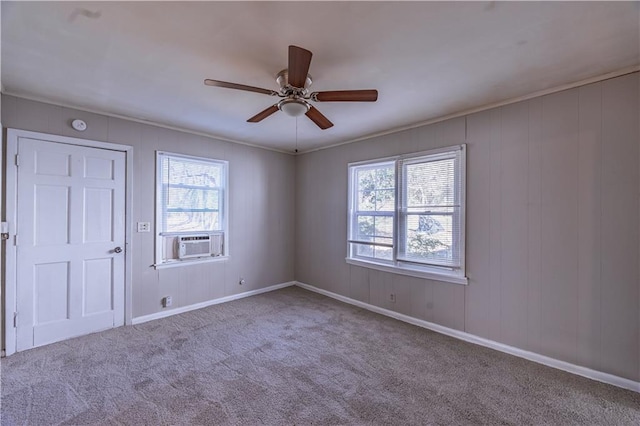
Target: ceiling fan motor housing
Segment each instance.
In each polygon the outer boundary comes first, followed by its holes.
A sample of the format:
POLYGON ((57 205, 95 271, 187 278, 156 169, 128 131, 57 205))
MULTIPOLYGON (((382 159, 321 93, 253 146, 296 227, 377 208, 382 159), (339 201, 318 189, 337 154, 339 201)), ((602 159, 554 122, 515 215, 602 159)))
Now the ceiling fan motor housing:
MULTIPOLYGON (((276 81, 280 87, 282 95, 286 95, 288 90, 293 89, 293 86, 289 85, 288 78, 288 71, 289 70, 285 69, 281 71, 276 75, 276 81)), ((303 94, 306 94, 308 90, 307 89, 311 86, 312 82, 312 78, 310 74, 307 74, 306 80, 303 88, 297 88, 299 89, 303 89, 303 94)))
POLYGON ((280 87, 280 92, 285 98, 278 102, 277 106, 279 110, 290 116, 296 117, 305 114, 310 109, 310 105, 304 98, 308 93, 308 89, 312 82, 311 76, 307 73, 304 86, 302 88, 291 86, 288 81, 289 74, 287 69, 284 69, 277 74, 276 81, 280 87))

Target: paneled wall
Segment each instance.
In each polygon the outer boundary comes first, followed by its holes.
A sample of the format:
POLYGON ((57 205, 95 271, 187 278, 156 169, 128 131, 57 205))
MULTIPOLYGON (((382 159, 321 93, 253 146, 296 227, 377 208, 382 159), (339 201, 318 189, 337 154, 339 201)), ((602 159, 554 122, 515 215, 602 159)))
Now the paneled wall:
POLYGON ((639 105, 640 93, 638 73, 628 75, 431 125, 298 156, 296 171, 296 279, 341 295, 537 353, 634 380, 640 380, 640 286, 638 264, 640 260, 639 209, 640 178, 639 105), (468 286, 408 277, 347 264, 347 163, 458 144, 467 143, 467 264, 468 286), (389 294, 396 293, 396 303, 390 303, 389 294))
POLYGON ((295 158, 289 155, 129 121, 3 95, 2 124, 6 127, 129 145, 133 146, 133 189, 132 222, 144 221, 154 223, 155 157, 156 150, 220 159, 229 160, 230 202, 229 232, 230 258, 225 261, 156 270, 152 265, 154 261, 154 233, 133 233, 131 250, 133 258, 133 317, 137 317, 162 311, 161 298, 168 295, 174 296, 172 309, 293 280, 294 276, 294 190, 295 158), (88 130, 82 133, 75 132, 69 124, 74 117, 87 121, 88 130), (239 286, 239 277, 245 278, 245 285, 239 286))
POLYGON ((640 380, 640 234, 639 78, 637 73, 439 123, 298 156, 292 156, 124 120, 2 95, 2 125, 9 127, 124 144, 134 146, 133 197, 133 222, 154 220, 155 149, 230 161, 230 259, 222 262, 154 270, 154 233, 133 233, 133 316, 137 317, 159 312, 161 297, 172 294, 175 308, 295 279, 355 299, 503 343, 634 380, 640 380), (347 163, 463 143, 467 143, 467 286, 409 277, 346 264, 347 188, 347 163), (72 118, 84 118, 90 128, 80 135, 68 126, 72 118), (389 302, 389 293, 396 293, 396 303, 389 302), (241 276, 247 281, 243 287, 237 284, 241 276))

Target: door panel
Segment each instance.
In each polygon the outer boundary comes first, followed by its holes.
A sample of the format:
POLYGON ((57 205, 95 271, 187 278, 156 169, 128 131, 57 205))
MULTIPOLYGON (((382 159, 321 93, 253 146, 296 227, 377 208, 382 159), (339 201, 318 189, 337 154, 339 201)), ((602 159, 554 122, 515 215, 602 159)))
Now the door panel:
POLYGON ((54 152, 48 151, 50 152, 34 152, 34 170, 37 175, 58 176, 70 176, 71 170, 70 166, 71 162, 71 155, 64 153, 54 152))
POLYGON ((34 246, 41 246, 67 244, 69 240, 69 186, 56 186, 52 185, 36 184, 34 187, 34 200, 35 204, 34 209, 34 246))
POLYGON ((18 167, 17 274, 17 301, 19 317, 17 332, 17 351, 124 324, 124 253, 115 253, 115 247, 124 247, 125 154, 121 152, 24 138, 20 138, 18 145, 20 163, 18 167))
POLYGON ((110 256, 109 258, 84 260, 84 297, 83 304, 84 314, 88 315, 110 311, 114 308, 112 306, 113 284, 114 279, 113 274, 113 260, 110 256))
POLYGON ((57 263, 39 264, 34 266, 34 286, 35 312, 34 325, 41 325, 57 321, 65 320, 69 319, 69 308, 68 304, 69 298, 69 262, 55 262, 57 263))
POLYGON ((113 189, 109 188, 85 188, 84 200, 85 228, 84 242, 113 242, 113 238, 112 231, 114 230, 113 201, 113 189))
POLYGON ((114 164, 114 160, 110 159, 101 158, 93 157, 85 157, 84 162, 85 160, 84 177, 87 178, 103 179, 112 180, 113 178, 114 164))

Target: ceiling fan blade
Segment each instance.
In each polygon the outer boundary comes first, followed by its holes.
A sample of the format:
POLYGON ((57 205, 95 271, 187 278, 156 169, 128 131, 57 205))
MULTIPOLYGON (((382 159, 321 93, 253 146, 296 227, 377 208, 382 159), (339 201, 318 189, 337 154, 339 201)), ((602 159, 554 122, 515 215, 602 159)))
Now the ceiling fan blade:
POLYGON ((252 117, 247 120, 247 122, 249 122, 256 123, 261 121, 274 113, 278 111, 278 109, 277 104, 275 104, 271 106, 252 117))
POLYGON ((312 99, 319 102, 374 102, 378 99, 378 94, 377 90, 347 90, 343 91, 331 91, 315 92, 310 95, 312 99))
POLYGON ((278 93, 272 90, 260 88, 252 86, 245 85, 216 80, 206 79, 204 82, 205 85, 225 88, 241 90, 259 93, 274 96, 276 96, 278 93))
POLYGON ((305 115, 311 119, 315 124, 323 130, 327 129, 333 126, 333 123, 328 120, 323 114, 319 112, 320 111, 311 105, 309 109, 305 115))
POLYGON ((305 49, 296 46, 290 45, 289 50, 288 77, 288 83, 292 86, 299 88, 304 88, 310 65, 312 56, 311 52, 305 49))

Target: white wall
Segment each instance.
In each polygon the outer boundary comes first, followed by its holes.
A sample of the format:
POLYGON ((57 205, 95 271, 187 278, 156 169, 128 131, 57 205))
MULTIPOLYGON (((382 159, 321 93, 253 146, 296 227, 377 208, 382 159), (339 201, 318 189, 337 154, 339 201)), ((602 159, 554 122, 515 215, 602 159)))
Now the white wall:
POLYGON ((640 286, 638 264, 640 260, 639 78, 637 73, 410 130, 302 155, 296 164, 296 280, 361 301, 534 352, 634 380, 640 380, 640 286), (467 260, 468 286, 402 276, 346 264, 347 202, 347 163, 467 142, 467 260), (396 293, 396 303, 389 302, 390 292, 396 293))
POLYGON ((2 124, 7 127, 130 145, 134 147, 133 191, 132 222, 144 221, 154 223, 155 151, 159 150, 219 159, 228 160, 230 177, 230 215, 229 219, 230 257, 227 261, 156 270, 151 266, 154 262, 154 233, 132 233, 133 318, 162 311, 161 298, 168 295, 174 296, 172 309, 294 280, 294 192, 295 158, 289 155, 129 121, 3 95, 2 124), (69 124, 74 117, 87 121, 88 130, 82 133, 75 132, 69 124), (241 276, 247 281, 242 287, 237 283, 241 276))

